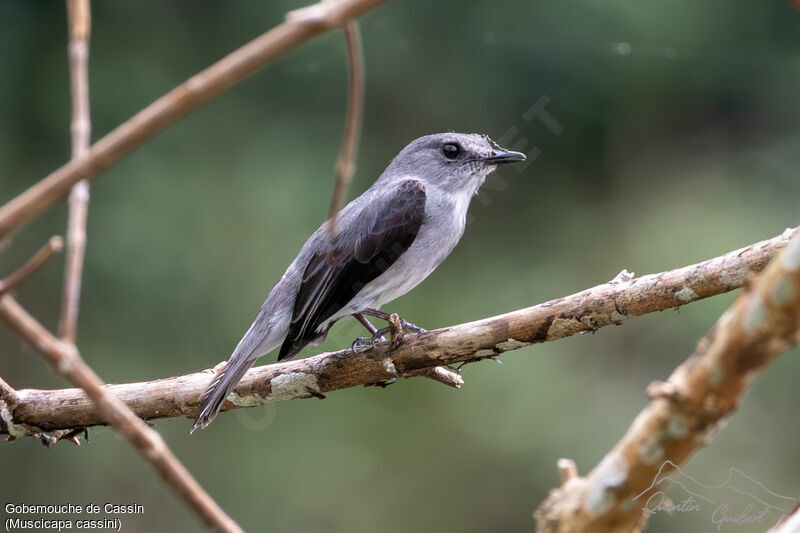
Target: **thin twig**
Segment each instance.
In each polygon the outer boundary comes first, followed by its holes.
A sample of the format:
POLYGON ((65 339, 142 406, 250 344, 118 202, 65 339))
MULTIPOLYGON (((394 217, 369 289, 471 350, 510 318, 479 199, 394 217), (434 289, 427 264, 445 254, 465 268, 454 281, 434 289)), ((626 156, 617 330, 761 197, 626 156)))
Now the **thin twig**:
MULTIPOLYGON (((67 0, 69 40, 68 47, 71 86, 72 106, 71 134, 72 142, 72 159, 77 160, 88 156, 91 131, 88 72, 89 43, 91 28, 91 16, 89 0, 67 0)), ((68 342, 74 342, 76 338, 83 267, 86 243, 86 226, 90 194, 88 180, 82 180, 72 187, 69 197, 69 207, 68 226, 66 237, 67 245, 62 302, 59 323, 59 337, 68 342)))
POLYGON ((128 439, 135 448, 158 472, 163 478, 200 518, 208 526, 223 531, 241 532, 241 528, 229 517, 204 490, 169 449, 159 434, 150 428, 107 388, 102 381, 82 359, 76 347, 55 337, 20 306, 12 296, 6 294, 0 297, 0 316, 20 337, 43 355, 56 372, 83 389, 94 404, 105 422, 110 423, 121 434, 128 439))
POLYGON ((697 347, 693 355, 674 371, 666 384, 649 388, 656 396, 635 419, 625 435, 588 476, 570 480, 560 488, 552 491, 536 512, 539 532, 627 532, 641 529, 650 514, 648 504, 650 496, 664 488, 656 482, 661 474, 668 475, 688 460, 692 453, 706 445, 735 411, 754 380, 778 355, 797 343, 800 337, 800 234, 769 264, 765 271, 753 279, 697 347))
POLYGON ((98 174, 163 129, 199 106, 224 92, 262 66, 301 44, 334 28, 341 26, 387 0, 324 0, 319 3, 288 14, 287 21, 270 30, 189 79, 154 102, 91 146, 88 157, 70 161, 0 208, 0 238, 63 198, 73 186, 82 179, 93 180, 98 174))
MULTIPOLYGON (((624 319, 680 306, 696 300, 731 291, 743 285, 751 275, 762 270, 799 230, 787 230, 784 234, 697 264, 657 274, 606 283, 573 295, 495 317, 431 331, 420 336, 406 334, 405 341, 393 348, 388 342, 358 353, 347 350, 253 368, 244 377, 224 406, 224 410, 312 396, 308 390, 324 393, 345 388, 390 381, 398 377, 411 377, 433 367, 484 359, 534 343, 550 341, 620 323, 624 319)), ((109 389, 143 419, 185 416, 194 417, 199 407, 198 400, 214 374, 213 370, 141 383, 110 385, 109 389)), ((105 420, 82 391, 73 389, 52 390, 17 390, 21 403, 15 411, 15 422, 35 427, 73 428, 102 424, 105 420)))
POLYGON ((59 252, 63 249, 63 239, 58 236, 52 236, 44 246, 40 249, 24 264, 17 270, 0 281, 0 295, 13 290, 21 284, 38 270, 55 254, 59 252))
POLYGON ((351 20, 345 25, 344 32, 346 37, 349 65, 349 79, 345 126, 342 148, 335 166, 335 182, 329 212, 328 230, 332 232, 336 230, 336 215, 341 207, 345 193, 354 173, 355 167, 355 160, 361 129, 364 103, 365 71, 360 32, 357 20, 351 20))
POLYGON ((440 366, 438 367, 428 368, 411 373, 409 375, 424 377, 443 384, 453 388, 460 389, 464 382, 463 377, 457 372, 444 367, 440 366))
POLYGON ((562 484, 567 482, 572 479, 577 477, 578 473, 576 464, 573 460, 566 458, 562 458, 558 460, 557 465, 562 484))

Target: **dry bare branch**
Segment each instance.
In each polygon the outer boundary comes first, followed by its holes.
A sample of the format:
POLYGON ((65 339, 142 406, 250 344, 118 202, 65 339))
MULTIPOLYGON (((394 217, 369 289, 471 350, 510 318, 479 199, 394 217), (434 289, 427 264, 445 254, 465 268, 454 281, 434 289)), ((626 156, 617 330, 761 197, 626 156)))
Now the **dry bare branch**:
MULTIPOLYGON (((68 47, 72 102, 71 136, 72 140, 72 159, 77 160, 86 157, 89 151, 91 126, 89 107, 88 61, 91 26, 91 16, 89 0, 67 0, 69 42, 68 47)), ((69 196, 69 208, 65 270, 61 309, 59 323, 59 336, 67 342, 74 342, 76 337, 82 276, 86 242, 86 226, 90 193, 88 180, 82 180, 73 186, 69 196)))
POLYGON ((264 65, 299 45, 334 28, 340 27, 386 0, 323 0, 317 4, 289 13, 287 20, 195 75, 148 106, 94 144, 86 157, 70 161, 0 208, 0 238, 4 237, 15 228, 62 199, 74 185, 83 179, 92 180, 102 171, 160 131, 204 103, 219 95, 264 65))
POLYGON ((20 285, 43 266, 53 255, 61 251, 63 247, 63 241, 61 237, 57 236, 52 236, 46 244, 31 257, 27 262, 14 272, 1 280, 0 281, 0 295, 13 290, 20 285))
POLYGON ((565 483, 570 480, 578 476, 578 473, 576 464, 573 460, 566 458, 562 458, 557 461, 557 466, 562 483, 565 483))
POLYGON ((16 392, 10 385, 1 378, 0 379, 0 400, 4 402, 7 408, 12 410, 16 407, 19 402, 16 392))
MULTIPOLYGON (((534 343, 556 340, 581 332, 590 332, 607 325, 618 324, 628 318, 675 307, 738 288, 755 272, 760 272, 774 255, 800 230, 792 229, 775 238, 757 243, 704 262, 674 270, 640 277, 615 280, 573 295, 495 317, 432 331, 421 336, 408 335, 396 346, 381 344, 370 350, 358 353, 347 350, 253 368, 248 372, 224 405, 223 410, 259 405, 264 403, 310 397, 342 388, 386 382, 399 377, 410 377, 429 369, 460 362, 481 360, 534 343)), ((194 418, 198 409, 198 399, 215 372, 211 370, 153 381, 108 386, 109 390, 129 406, 142 419, 184 416, 194 418)), ((105 420, 82 391, 73 389, 51 390, 17 390, 20 403, 12 421, 45 431, 102 424, 105 420)))
POLYGON ((789 514, 782 520, 766 533, 797 533, 800 529, 800 503, 798 503, 790 514, 789 514))
POLYGON ((781 353, 798 342, 800 335, 800 236, 795 236, 782 253, 773 259, 763 273, 753 279, 698 346, 694 354, 675 370, 666 383, 650 388, 655 397, 634 421, 626 434, 588 476, 571 478, 560 488, 553 490, 535 513, 540 532, 621 532, 638 531, 646 521, 648 514, 644 507, 650 495, 663 488, 653 484, 658 473, 668 474, 687 461, 692 453, 705 446, 736 409, 755 378, 781 353))
POLYGON ((346 24, 344 29, 347 42, 349 69, 348 97, 346 111, 345 127, 342 148, 335 166, 335 182, 329 212, 328 230, 335 231, 335 217, 342 205, 345 193, 355 171, 355 161, 362 123, 364 100, 365 70, 359 26, 357 20, 351 20, 346 24))
POLYGON ((460 374, 456 371, 451 370, 445 367, 439 366, 438 367, 428 368, 413 372, 409 374, 409 377, 419 376, 433 380, 453 388, 460 389, 464 382, 464 380, 460 374))
MULTIPOLYGON (((88 396, 102 421, 111 424, 118 432, 129 440, 137 450, 158 472, 162 477, 202 520, 208 526, 221 531, 240 532, 238 525, 221 509, 170 451, 159 434, 150 428, 106 387, 102 381, 83 361, 76 347, 53 336, 18 304, 14 298, 7 294, 0 296, 0 316, 14 332, 43 355, 54 370, 72 383, 82 388, 81 392, 88 396)), ((0 406, 0 415, 11 436, 29 435, 29 428, 14 422, 16 409, 4 402, 0 406)), ((17 394, 18 408, 20 399, 17 394)))

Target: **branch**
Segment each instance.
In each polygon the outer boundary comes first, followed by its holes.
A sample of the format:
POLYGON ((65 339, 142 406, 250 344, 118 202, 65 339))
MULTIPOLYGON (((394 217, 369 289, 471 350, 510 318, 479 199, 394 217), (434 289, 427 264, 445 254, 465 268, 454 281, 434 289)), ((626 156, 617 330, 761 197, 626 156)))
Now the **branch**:
POLYGON ((7 408, 12 410, 18 405, 19 401, 15 390, 7 383, 0 377, 0 401, 4 402, 7 408))
POLYGON ((798 503, 790 514, 785 517, 777 524, 766 533, 795 533, 800 530, 800 503, 798 503))
MULTIPOLYGON (((77 160, 86 157, 89 151, 91 125, 89 107, 88 63, 91 20, 89 0, 67 0, 69 37, 68 49, 71 85, 72 107, 71 135, 72 139, 72 159, 77 160)), ((89 181, 81 180, 72 189, 69 196, 69 209, 65 273, 59 327, 60 337, 67 342, 74 342, 76 337, 82 274, 86 243, 86 224, 88 213, 89 195, 89 181)))
POLYGON ((649 514, 644 507, 653 493, 664 488, 653 484, 657 476, 668 474, 687 461, 692 453, 706 445, 736 409, 753 381, 777 356, 800 341, 800 235, 793 238, 784 251, 772 260, 764 272, 753 279, 698 346, 694 354, 675 370, 667 382, 651 385, 648 391, 653 400, 636 418, 626 434, 587 477, 572 477, 561 488, 553 490, 535 513, 540 531, 549 532, 629 532, 643 526, 649 514))
POLYGON ((43 266, 53 255, 61 251, 63 247, 63 241, 61 237, 57 236, 53 236, 49 240, 42 248, 23 265, 13 273, 0 280, 0 295, 13 290, 20 285, 43 266))
POLYGON ((346 190, 352 178, 355 168, 354 162, 358 145, 363 115, 364 97, 364 65, 363 52, 358 24, 357 20, 351 20, 346 24, 345 29, 349 62, 349 81, 344 138, 342 148, 335 167, 335 182, 329 212, 329 231, 335 231, 336 227, 335 217, 341 207, 346 190))
MULTIPOLYGON (((234 521, 228 517, 171 452, 159 434, 150 428, 106 387, 102 381, 84 362, 74 345, 60 340, 53 336, 20 306, 12 296, 5 294, 0 297, 0 317, 24 340, 43 355, 56 372, 83 389, 82 393, 88 396, 101 421, 110 423, 122 435, 127 438, 145 459, 150 462, 163 478, 208 526, 223 531, 242 532, 234 521)), ((0 411, 1 417, 12 436, 28 433, 28 428, 14 421, 16 408, 3 401, 0 411)), ((19 407, 20 398, 17 393, 16 398, 19 407)))
POLYGON ((340 27, 386 0, 323 0, 317 4, 289 13, 286 21, 240 48, 189 79, 151 104, 95 143, 86 157, 67 163, 0 208, 0 240, 15 228, 62 199, 72 187, 82 179, 93 180, 99 173, 157 133, 204 103, 221 94, 262 66, 301 44, 334 28, 340 27))
MULTIPOLYGON (((390 381, 398 377, 409 377, 439 366, 494 357, 506 351, 541 342, 550 341, 620 323, 627 318, 676 307, 738 288, 755 272, 761 271, 773 256, 800 230, 792 229, 781 235, 707 261, 675 270, 622 281, 615 280, 573 295, 495 317, 432 331, 419 337, 408 335, 394 347, 384 343, 368 351, 357 353, 347 350, 322 354, 304 359, 257 367, 248 372, 224 405, 223 410, 259 405, 264 403, 316 396, 338 389, 390 381)), ((199 407, 198 399, 213 375, 213 369, 201 372, 152 381, 108 386, 109 391, 126 403, 140 417, 146 419, 183 416, 194 417, 199 407)), ((50 390, 17 390, 20 403, 14 413, 14 422, 48 431, 61 428, 86 427, 104 423, 104 419, 82 391, 74 389, 50 390)))

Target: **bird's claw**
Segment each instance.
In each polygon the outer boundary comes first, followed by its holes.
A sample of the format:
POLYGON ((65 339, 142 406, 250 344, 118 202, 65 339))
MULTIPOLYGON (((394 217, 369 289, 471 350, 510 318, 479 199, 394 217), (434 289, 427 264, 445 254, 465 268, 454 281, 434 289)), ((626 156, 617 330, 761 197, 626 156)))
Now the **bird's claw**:
POLYGON ((412 323, 406 320, 401 318, 400 322, 404 330, 408 330, 415 333, 419 336, 429 331, 412 323))
POLYGON ((351 346, 351 350, 356 353, 360 352, 358 351, 374 348, 377 343, 387 342, 384 336, 383 338, 383 330, 379 330, 374 337, 357 337, 354 341, 351 346))
POLYGON ((351 345, 351 350, 357 354, 359 351, 373 348, 379 343, 385 343, 386 339, 383 335, 391 334, 393 343, 399 342, 406 331, 414 332, 419 336, 427 332, 427 330, 397 316, 396 314, 390 315, 373 310, 368 310, 363 313, 389 321, 390 326, 376 330, 372 327, 359 315, 354 315, 373 333, 372 337, 357 337, 351 345))

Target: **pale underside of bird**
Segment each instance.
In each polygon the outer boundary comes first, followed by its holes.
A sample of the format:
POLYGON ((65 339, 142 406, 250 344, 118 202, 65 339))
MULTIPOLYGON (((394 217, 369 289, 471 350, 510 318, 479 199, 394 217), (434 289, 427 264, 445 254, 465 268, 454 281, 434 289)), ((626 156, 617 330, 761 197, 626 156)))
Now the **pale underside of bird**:
MULTIPOLYGON (((380 334, 363 315, 388 317, 377 310, 383 305, 405 294, 421 282, 449 255, 463 234, 470 200, 497 165, 525 160, 524 154, 503 149, 483 134, 442 133, 422 137, 413 141, 396 156, 373 185, 338 213, 333 232, 327 223, 315 231, 267 297, 252 324, 239 342, 226 364, 215 375, 203 396, 203 403, 193 428, 206 426, 216 415, 233 389, 255 360, 280 346, 278 360, 290 359, 309 344, 322 342, 334 322, 352 315, 368 328, 374 339, 380 339, 380 334)), ((419 332, 424 330, 404 321, 404 326, 419 332)))

